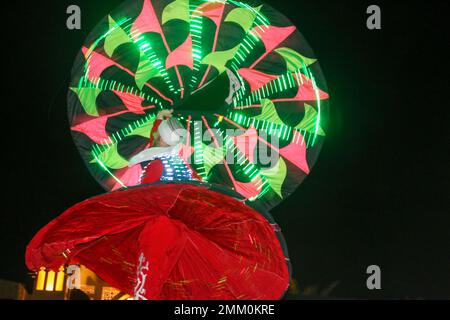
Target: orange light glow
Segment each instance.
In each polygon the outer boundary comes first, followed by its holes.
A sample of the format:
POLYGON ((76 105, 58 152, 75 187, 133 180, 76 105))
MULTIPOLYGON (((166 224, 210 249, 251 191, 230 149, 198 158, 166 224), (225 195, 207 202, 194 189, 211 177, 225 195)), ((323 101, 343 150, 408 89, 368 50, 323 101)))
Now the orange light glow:
POLYGON ((47 273, 47 279, 45 289, 47 291, 53 291, 54 289, 55 275, 56 275, 54 271, 53 272, 52 270, 47 273))
POLYGON ((65 275, 64 268, 65 267, 61 266, 57 274, 56 280, 55 291, 63 291, 65 275))
POLYGON ((41 267, 39 272, 37 274, 36 286, 36 290, 40 291, 44 290, 45 281, 46 275, 45 268, 43 267, 41 267))

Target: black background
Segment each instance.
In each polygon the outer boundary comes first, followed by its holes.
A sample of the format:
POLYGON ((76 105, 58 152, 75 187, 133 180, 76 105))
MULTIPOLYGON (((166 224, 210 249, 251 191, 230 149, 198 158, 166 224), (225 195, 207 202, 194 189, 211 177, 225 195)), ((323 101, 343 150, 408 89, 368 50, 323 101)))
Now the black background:
MULTIPOLYGON (((271 212, 282 228, 289 247, 295 275, 301 289, 313 285, 323 286, 340 281, 331 296, 338 298, 450 298, 449 202, 449 160, 446 153, 449 148, 448 55, 445 49, 449 42, 449 32, 445 18, 450 12, 448 1, 327 1, 323 0, 305 1, 272 0, 267 2, 290 18, 308 40, 320 62, 327 79, 331 100, 331 117, 327 139, 316 166, 297 192, 271 212), (374 263, 382 268, 382 291, 369 291, 366 287, 366 267, 374 263), (382 10, 382 30, 372 31, 366 28, 366 8, 371 4, 378 4, 382 10)), ((2 185, 0 244, 0 278, 24 282, 29 278, 24 263, 25 246, 40 228, 75 203, 104 192, 88 172, 71 139, 66 113, 66 95, 72 63, 85 38, 98 21, 122 1, 55 0, 51 1, 2 1, 2 71, 1 136, 2 164, 0 174, 2 185), (66 8, 71 4, 80 5, 82 12, 82 29, 77 31, 66 30, 66 8)))

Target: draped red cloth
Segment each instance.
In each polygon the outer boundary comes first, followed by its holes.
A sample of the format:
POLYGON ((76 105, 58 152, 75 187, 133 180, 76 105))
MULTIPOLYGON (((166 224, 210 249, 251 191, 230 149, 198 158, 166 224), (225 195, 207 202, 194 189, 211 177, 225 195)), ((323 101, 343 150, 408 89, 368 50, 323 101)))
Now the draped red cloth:
POLYGON ((108 193, 79 203, 45 226, 31 241, 26 252, 26 264, 32 270, 37 270, 41 267, 56 269, 63 264, 83 264, 111 285, 131 295, 144 299, 279 299, 288 287, 289 277, 287 262, 274 228, 261 214, 232 197, 210 190, 205 185, 182 184, 158 184, 108 193))
POLYGON ((155 138, 155 133, 156 133, 158 128, 162 121, 161 119, 156 119, 155 122, 154 122, 150 133, 149 142, 147 146, 149 148, 154 146, 155 138))

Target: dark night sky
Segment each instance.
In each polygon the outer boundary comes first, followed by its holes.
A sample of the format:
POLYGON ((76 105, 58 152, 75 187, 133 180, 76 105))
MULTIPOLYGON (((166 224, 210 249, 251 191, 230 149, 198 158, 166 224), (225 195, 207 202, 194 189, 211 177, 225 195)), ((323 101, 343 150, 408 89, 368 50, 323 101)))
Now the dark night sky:
MULTIPOLYGON (((332 296, 348 298, 397 298, 416 297, 429 298, 450 297, 450 254, 448 237, 450 220, 449 195, 449 160, 444 151, 449 148, 448 83, 445 46, 449 41, 447 22, 442 18, 449 9, 448 1, 327 1, 323 0, 305 1, 272 0, 267 2, 290 18, 308 40, 320 62, 327 79, 331 100, 331 118, 328 137, 316 166, 297 192, 271 212, 284 231, 294 266, 294 276, 303 287, 314 284, 324 285, 340 281, 332 296), (383 30, 370 32, 365 26, 366 9, 369 4, 380 4, 383 16, 383 30), (382 268, 382 291, 371 292, 366 289, 366 267, 374 263, 382 268)), ((99 20, 122 1, 57 0, 36 2, 2 1, 2 64, 3 70, 2 99, 2 180, 3 184, 0 235, 1 253, 0 278, 22 281, 27 278, 24 256, 26 244, 40 228, 75 203, 104 192, 88 172, 71 139, 66 113, 66 92, 72 63, 86 36, 99 20), (66 8, 71 4, 80 5, 83 17, 81 31, 70 31, 65 28, 66 8)))

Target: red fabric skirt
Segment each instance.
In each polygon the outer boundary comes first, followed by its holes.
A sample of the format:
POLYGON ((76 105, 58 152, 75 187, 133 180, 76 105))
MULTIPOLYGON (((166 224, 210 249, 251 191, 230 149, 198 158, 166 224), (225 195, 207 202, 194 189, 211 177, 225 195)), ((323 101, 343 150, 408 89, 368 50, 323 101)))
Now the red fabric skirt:
POLYGON ((32 270, 37 270, 42 266, 55 269, 64 264, 83 264, 113 286, 140 299, 279 299, 288 287, 289 281, 288 265, 274 226, 255 210, 227 195, 213 191, 204 186, 189 184, 158 184, 108 193, 79 203, 45 226, 31 241, 26 252, 26 264, 32 270))

